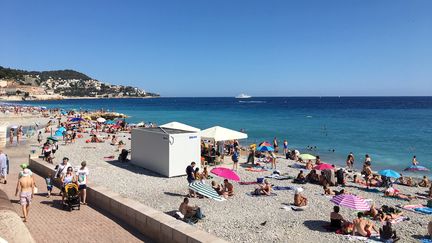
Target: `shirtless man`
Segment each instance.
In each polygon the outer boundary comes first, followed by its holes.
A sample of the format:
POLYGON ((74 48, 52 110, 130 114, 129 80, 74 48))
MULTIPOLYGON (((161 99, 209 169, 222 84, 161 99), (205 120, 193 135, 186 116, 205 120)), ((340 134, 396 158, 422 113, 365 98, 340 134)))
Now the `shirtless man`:
POLYGON ((33 198, 33 193, 35 185, 33 178, 29 173, 23 173, 22 177, 19 179, 17 183, 15 196, 18 196, 18 192, 20 191, 20 202, 22 206, 22 209, 24 217, 24 222, 27 222, 29 210, 32 198, 33 198))
POLYGON ((200 219, 203 218, 204 215, 202 213, 200 208, 196 206, 192 206, 188 205, 189 201, 189 199, 188 198, 184 198, 184 200, 179 207, 179 211, 183 214, 185 218, 190 218, 195 216, 196 217, 200 219))
POLYGON ((369 229, 373 229, 376 233, 379 233, 379 229, 371 222, 362 218, 364 214, 361 212, 360 212, 356 215, 358 215, 358 218, 353 220, 354 228, 352 234, 355 235, 355 233, 356 233, 362 236, 370 236, 370 232, 367 232, 365 229, 367 225, 369 229))
POLYGON ((225 198, 226 198, 230 197, 234 195, 234 189, 232 184, 227 181, 229 180, 225 179, 224 178, 223 190, 223 194, 225 198))

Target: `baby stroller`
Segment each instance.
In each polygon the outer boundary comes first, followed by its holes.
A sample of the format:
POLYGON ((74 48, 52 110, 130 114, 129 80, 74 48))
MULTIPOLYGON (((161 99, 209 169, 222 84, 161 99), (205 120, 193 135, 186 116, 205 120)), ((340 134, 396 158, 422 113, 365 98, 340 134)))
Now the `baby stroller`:
POLYGON ((65 186, 65 190, 66 196, 65 194, 66 202, 65 200, 66 204, 65 206, 68 206, 70 212, 71 211, 74 209, 76 209, 80 210, 80 200, 78 187, 77 185, 73 183, 70 183, 65 186))

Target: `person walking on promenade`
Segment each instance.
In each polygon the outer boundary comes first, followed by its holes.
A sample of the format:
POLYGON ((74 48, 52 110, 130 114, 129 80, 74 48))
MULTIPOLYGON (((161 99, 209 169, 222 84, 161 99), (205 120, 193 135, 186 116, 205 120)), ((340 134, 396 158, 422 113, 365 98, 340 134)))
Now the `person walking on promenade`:
POLYGON ((1 149, 0 152, 0 179, 1 179, 5 180, 3 182, 5 185, 7 182, 8 167, 9 167, 8 163, 8 159, 6 155, 6 153, 5 155, 1 149))
POLYGON ((18 196, 18 192, 20 192, 19 196, 24 218, 24 222, 27 222, 31 201, 33 197, 33 193, 35 188, 35 184, 33 178, 30 174, 31 173, 23 173, 21 178, 18 181, 16 188, 15 196, 18 196))

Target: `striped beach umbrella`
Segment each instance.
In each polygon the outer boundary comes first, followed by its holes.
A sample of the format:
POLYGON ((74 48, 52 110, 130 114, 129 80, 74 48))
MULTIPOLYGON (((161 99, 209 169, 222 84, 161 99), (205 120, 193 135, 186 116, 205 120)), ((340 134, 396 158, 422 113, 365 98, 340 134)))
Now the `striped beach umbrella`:
POLYGON ((273 147, 269 146, 260 146, 256 149, 259 151, 263 152, 270 151, 268 152, 274 151, 273 147))
POLYGON ((211 199, 218 201, 224 201, 224 198, 223 198, 217 193, 215 189, 214 189, 209 185, 207 185, 199 181, 195 181, 189 184, 189 188, 199 194, 211 199))
POLYGON ((336 205, 345 207, 360 211, 366 211, 370 209, 370 207, 366 201, 364 199, 352 194, 339 194, 341 195, 334 196, 330 201, 336 204, 336 205))

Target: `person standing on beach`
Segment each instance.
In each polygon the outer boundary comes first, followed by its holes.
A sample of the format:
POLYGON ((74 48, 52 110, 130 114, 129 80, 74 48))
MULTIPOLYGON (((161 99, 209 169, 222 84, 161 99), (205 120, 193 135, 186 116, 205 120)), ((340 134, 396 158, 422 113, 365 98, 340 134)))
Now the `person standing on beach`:
POLYGON ((239 153, 238 149, 234 149, 234 151, 232 157, 231 156, 233 163, 233 168, 232 170, 236 171, 238 168, 239 157, 239 153))
POLYGON ((21 125, 20 125, 18 129, 16 134, 17 140, 17 145, 19 145, 21 136, 23 135, 23 129, 21 125))
POLYGON ((277 153, 278 153, 278 142, 276 137, 274 137, 273 144, 274 152, 277 153))
POLYGON ((288 151, 288 143, 286 139, 285 139, 283 143, 283 152, 285 156, 287 155, 288 151))
POLYGON ((270 152, 271 161, 272 165, 272 169, 276 169, 276 155, 272 152, 270 152))
POLYGON ((24 222, 27 222, 31 201, 33 197, 33 193, 35 186, 35 184, 32 176, 28 173, 23 173, 22 177, 19 179, 16 188, 15 196, 18 196, 18 192, 20 191, 20 202, 22 206, 22 209, 24 218, 24 222))
POLYGON ((12 128, 10 128, 9 132, 9 136, 10 144, 13 144, 14 133, 14 129, 12 128))
POLYGON ((4 151, 0 150, 0 179, 3 179, 5 184, 7 183, 8 165, 7 156, 2 152, 4 151))
POLYGON ((371 165, 372 159, 371 161, 371 157, 367 154, 365 156, 365 162, 363 163, 371 165))
MULTIPOLYGON (((186 170, 188 185, 190 185, 195 180, 194 173, 194 168, 196 164, 195 162, 190 162, 192 163, 188 166, 187 166, 186 170)), ((193 190, 189 189, 189 196, 192 197, 196 197, 196 193, 193 190)))
POLYGON ((346 164, 347 164, 347 168, 349 169, 353 169, 354 159, 354 157, 351 151, 350 153, 347 157, 346 164))

